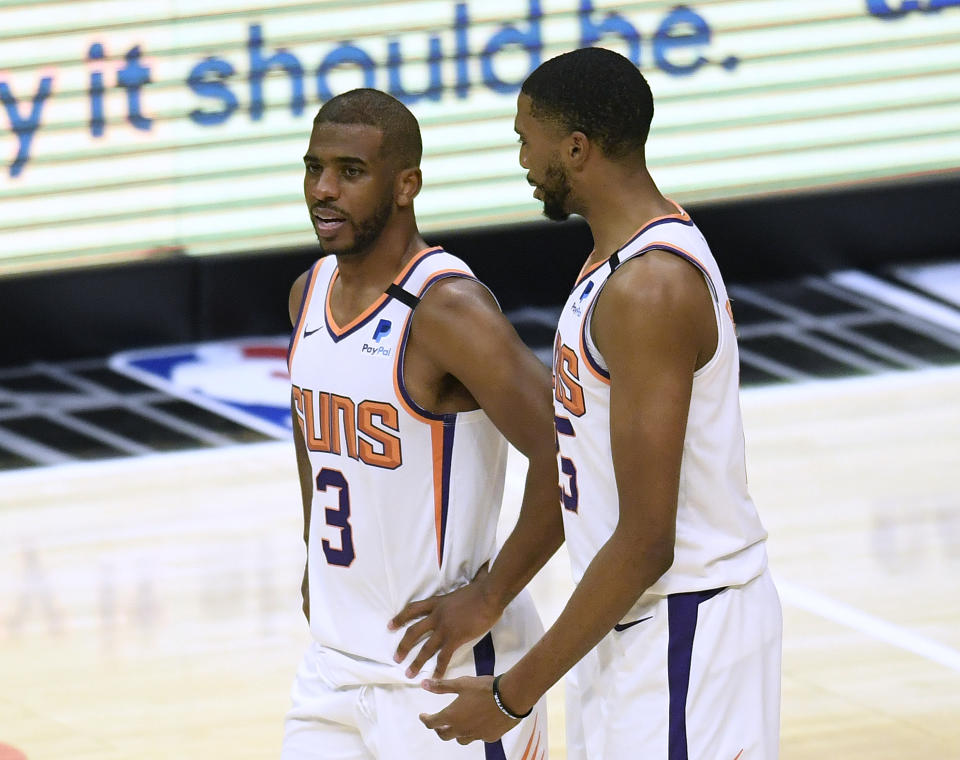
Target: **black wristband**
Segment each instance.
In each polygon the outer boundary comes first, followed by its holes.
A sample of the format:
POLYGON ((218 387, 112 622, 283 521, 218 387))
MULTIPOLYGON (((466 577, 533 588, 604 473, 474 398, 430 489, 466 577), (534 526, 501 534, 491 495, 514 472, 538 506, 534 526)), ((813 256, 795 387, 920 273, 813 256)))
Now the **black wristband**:
POLYGON ((504 715, 514 720, 521 720, 532 714, 532 708, 523 714, 518 714, 509 709, 504 703, 499 688, 499 684, 502 674, 494 678, 492 686, 492 691, 495 702, 497 706, 504 715))

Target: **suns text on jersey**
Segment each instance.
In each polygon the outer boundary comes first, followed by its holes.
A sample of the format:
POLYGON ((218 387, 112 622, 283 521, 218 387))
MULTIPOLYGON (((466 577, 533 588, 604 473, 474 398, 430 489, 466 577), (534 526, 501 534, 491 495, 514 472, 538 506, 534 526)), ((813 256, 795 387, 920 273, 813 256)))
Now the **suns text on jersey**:
POLYGON ((366 399, 357 403, 350 398, 330 392, 307 389, 292 385, 292 391, 298 419, 308 451, 348 457, 376 467, 395 469, 402 465, 402 453, 398 410, 390 403, 366 399))

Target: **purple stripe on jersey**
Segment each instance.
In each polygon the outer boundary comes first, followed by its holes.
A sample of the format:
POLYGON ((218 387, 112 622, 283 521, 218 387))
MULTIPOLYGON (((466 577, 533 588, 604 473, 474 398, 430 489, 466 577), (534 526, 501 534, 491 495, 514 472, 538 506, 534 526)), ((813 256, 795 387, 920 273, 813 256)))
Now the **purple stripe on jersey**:
POLYGON ((686 710, 694 636, 696 628, 699 604, 719 594, 724 588, 703 591, 675 594, 668 596, 668 675, 669 697, 669 735, 668 760, 688 760, 686 721, 686 710))
MULTIPOLYGON (((476 671, 477 676, 492 676, 495 672, 495 651, 492 638, 492 634, 488 632, 473 648, 476 671)), ((502 739, 495 742, 484 744, 485 760, 506 760, 502 739)))
POLYGON ((450 477, 453 447, 456 424, 456 414, 447 416, 443 423, 443 442, 441 470, 441 515, 439 556, 443 558, 448 513, 450 477))
MULTIPOLYGON (((393 299, 390 297, 385 298, 381 304, 361 321, 344 332, 338 333, 335 328, 331 325, 327 315, 326 304, 327 292, 324 295, 324 317, 329 336, 336 343, 352 334, 361 328, 365 326, 387 306, 393 299)), ((434 249, 430 249, 417 261, 397 284, 402 287, 422 263, 424 261, 434 255, 446 252, 440 247, 434 249)))

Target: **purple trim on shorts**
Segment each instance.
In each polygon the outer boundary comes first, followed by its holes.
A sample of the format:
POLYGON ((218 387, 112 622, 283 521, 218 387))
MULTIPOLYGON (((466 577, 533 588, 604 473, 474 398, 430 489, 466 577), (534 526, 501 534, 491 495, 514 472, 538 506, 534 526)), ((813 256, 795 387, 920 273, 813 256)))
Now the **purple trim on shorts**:
MULTIPOLYGON (((491 676, 495 674, 495 651, 492 638, 492 634, 488 632, 473 648, 476 671, 477 676, 487 675, 491 676)), ((505 751, 501 740, 491 743, 484 743, 485 760, 506 760, 505 751)))
POLYGON ((705 591, 674 594, 668 597, 668 674, 669 696, 669 737, 668 760, 688 760, 686 721, 686 712, 693 644, 699 605, 723 591, 724 587, 705 591))
POLYGON ((442 559, 444 555, 445 541, 449 502, 451 465, 457 414, 445 415, 443 426, 443 442, 441 472, 441 510, 440 541, 439 554, 442 559))

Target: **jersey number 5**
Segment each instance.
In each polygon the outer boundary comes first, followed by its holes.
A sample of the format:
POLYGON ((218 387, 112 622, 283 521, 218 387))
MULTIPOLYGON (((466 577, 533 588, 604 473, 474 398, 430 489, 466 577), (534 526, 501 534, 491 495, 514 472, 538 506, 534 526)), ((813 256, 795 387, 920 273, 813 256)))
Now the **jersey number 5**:
MULTIPOLYGON (((560 487, 561 500, 564 508, 574 512, 578 511, 579 498, 577 484, 577 472, 575 464, 570 458, 560 455, 560 470, 562 474, 568 477, 568 489, 561 482, 560 487)), ((560 452, 559 435, 575 436, 575 432, 569 418, 555 416, 555 431, 558 455, 560 452)))
POLYGON ((326 524, 340 530, 340 548, 334 547, 328 539, 323 539, 321 545, 328 564, 347 567, 351 564, 355 557, 352 536, 352 528, 349 522, 350 512, 350 499, 348 483, 342 473, 338 470, 323 468, 316 477, 317 491, 326 492, 330 489, 336 489, 338 493, 338 506, 334 508, 325 508, 325 514, 326 524))

